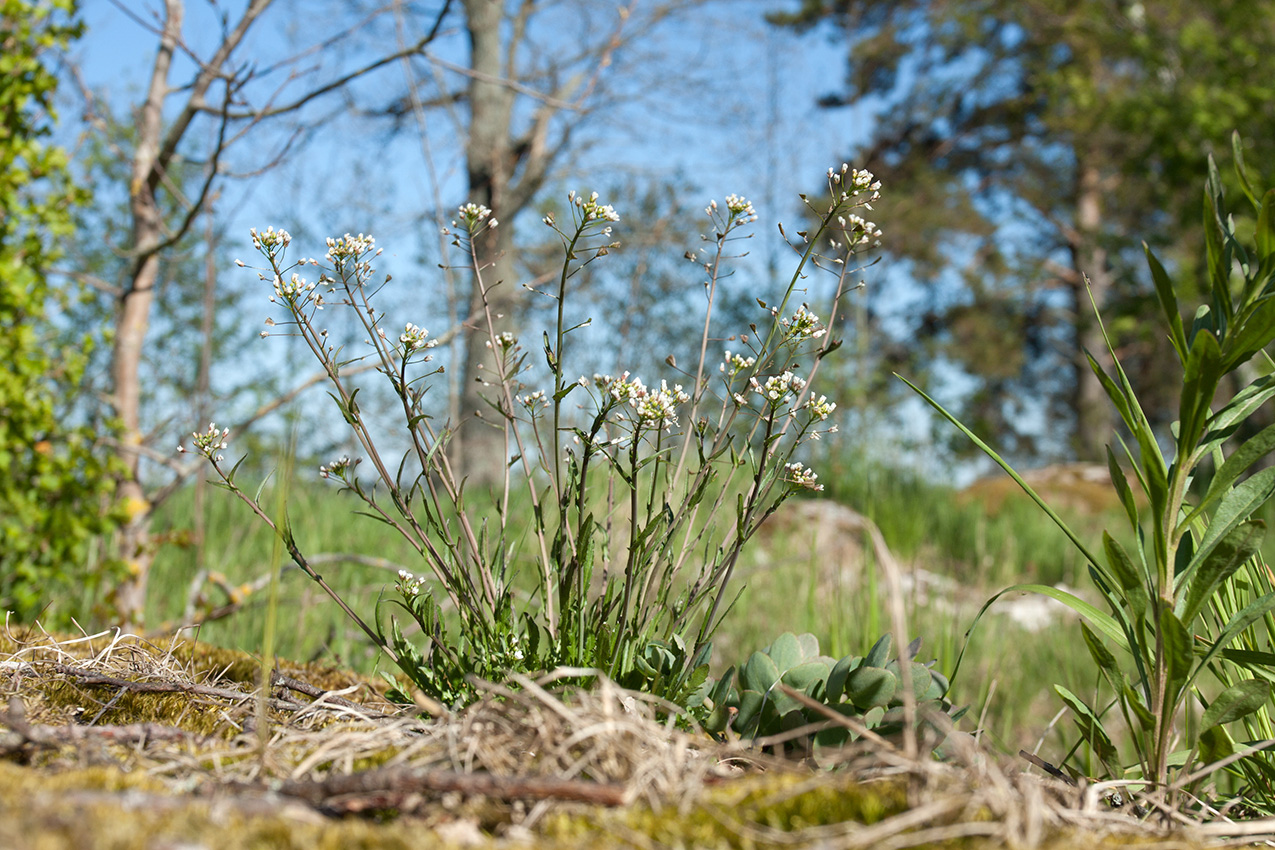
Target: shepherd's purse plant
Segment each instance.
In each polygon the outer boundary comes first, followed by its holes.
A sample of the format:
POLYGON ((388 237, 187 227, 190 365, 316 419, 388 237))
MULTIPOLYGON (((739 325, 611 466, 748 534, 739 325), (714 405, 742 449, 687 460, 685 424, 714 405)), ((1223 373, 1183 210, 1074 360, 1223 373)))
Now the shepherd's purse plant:
MULTIPOLYGON (((475 698, 474 681, 565 666, 597 669, 623 684, 644 688, 692 709, 703 704, 712 637, 737 595, 732 579, 742 548, 784 500, 801 491, 822 489, 816 474, 798 459, 801 445, 835 428, 835 404, 812 389, 823 358, 836 350, 835 324, 842 300, 858 285, 859 255, 878 244, 880 230, 860 215, 879 195, 873 175, 844 166, 827 170, 829 201, 816 209, 813 227, 789 240, 799 258, 792 279, 746 331, 729 336, 717 329, 713 313, 731 250, 757 216, 748 200, 732 195, 705 208, 711 228, 694 260, 704 295, 704 319, 694 368, 666 376, 582 375, 573 370, 572 336, 589 318, 574 314, 572 294, 590 265, 618 247, 611 234, 618 213, 593 195, 570 194, 568 220, 543 219, 562 244, 564 261, 556 281, 540 291, 555 301, 557 322, 526 345, 510 332, 498 332, 490 307, 479 322, 492 353, 489 402, 504 433, 509 472, 490 503, 475 504, 446 451, 451 423, 437 424, 425 392, 442 370, 431 363, 435 341, 409 317, 392 320, 375 302, 382 285, 372 264, 380 253, 370 235, 329 239, 323 259, 288 259, 291 236, 284 230, 252 231, 253 244, 266 262, 258 272, 277 311, 265 336, 297 337, 326 371, 331 399, 362 454, 323 465, 318 473, 362 501, 362 512, 396 530, 419 553, 420 569, 400 574, 394 598, 367 621, 349 607, 307 563, 304 543, 240 487, 223 454, 231 435, 214 424, 194 435, 192 450, 208 458, 217 481, 240 498, 279 535, 295 564, 322 586, 425 696, 449 707, 475 698), (401 458, 378 450, 379 433, 360 407, 352 371, 370 361, 392 391, 409 448, 401 458), (347 309, 361 326, 362 350, 336 344, 322 322, 325 308, 347 309), (524 489, 532 508, 531 529, 510 526, 509 504, 514 488, 524 489), (804 282, 815 267, 831 272, 823 303, 812 307, 804 282), (533 578, 514 583, 519 568, 533 578), (405 615, 419 633, 401 627, 405 615)), ((475 246, 500 224, 483 205, 465 204, 448 230, 486 304, 492 287, 475 246)))

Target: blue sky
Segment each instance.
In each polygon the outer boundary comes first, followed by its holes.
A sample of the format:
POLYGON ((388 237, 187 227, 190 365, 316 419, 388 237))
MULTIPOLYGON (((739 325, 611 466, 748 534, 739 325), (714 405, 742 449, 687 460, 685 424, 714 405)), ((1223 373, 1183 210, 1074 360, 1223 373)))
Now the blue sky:
MULTIPOLYGON (((578 138, 584 142, 559 168, 571 177, 550 191, 604 186, 622 172, 654 181, 681 179, 694 207, 735 192, 752 200, 759 214, 750 259, 740 264, 739 280, 756 281, 763 292, 783 284, 763 282, 772 259, 783 282, 794 264, 774 225, 783 221, 791 233, 802 220, 798 193, 819 193, 827 167, 838 165, 868 132, 872 106, 824 110, 814 106, 818 95, 840 88, 846 61, 845 45, 820 33, 799 36, 767 26, 764 12, 793 5, 771 0, 715 0, 663 25, 630 49, 621 52, 609 73, 619 102, 591 117, 578 138)), ((229 182, 218 211, 230 234, 244 240, 221 260, 226 274, 246 274, 231 265, 236 256, 251 262, 247 228, 274 225, 314 239, 294 244, 300 255, 321 255, 321 237, 349 231, 374 233, 386 253, 377 268, 409 282, 437 272, 437 228, 419 218, 440 199, 446 210, 465 200, 462 161, 442 115, 423 141, 410 122, 394 137, 345 117, 325 127, 283 165, 250 180, 229 182)), ((160 0, 88 0, 81 9, 88 29, 74 50, 85 81, 120 115, 144 93, 158 41, 142 22, 157 19, 160 0)), ((243 53, 265 70, 297 44, 306 44, 332 31, 332 19, 316 10, 356 5, 282 1, 259 22, 243 53)), ((397 64, 382 69, 352 90, 354 102, 384 103, 386 92, 405 91, 405 70, 397 64)), ((184 35, 193 49, 207 55, 218 31, 204 0, 189 0, 184 35)), ((343 54, 313 58, 324 71, 354 63, 385 45, 356 42, 343 54)), ((465 63, 464 41, 453 31, 432 45, 429 52, 444 63, 465 63)), ((230 161, 239 170, 252 170, 269 158, 270 145, 251 147, 238 145, 230 161)), ((866 274, 869 285, 895 287, 906 304, 909 281, 877 265, 866 274)), ((569 51, 573 42, 567 25, 559 35, 553 22, 534 35, 547 49, 569 51)), ((80 101, 73 87, 64 87, 64 132, 75 133, 80 101)), ((463 79, 441 64, 416 63, 416 71, 453 86, 463 79)), ((604 24, 619 2, 598 0, 587 5, 604 24)), ((171 79, 177 84, 188 79, 194 65, 180 56, 171 79)), ((696 233, 687 233, 685 246, 669 246, 674 255, 696 244, 696 233)), ((423 317, 434 330, 441 322, 423 317)))

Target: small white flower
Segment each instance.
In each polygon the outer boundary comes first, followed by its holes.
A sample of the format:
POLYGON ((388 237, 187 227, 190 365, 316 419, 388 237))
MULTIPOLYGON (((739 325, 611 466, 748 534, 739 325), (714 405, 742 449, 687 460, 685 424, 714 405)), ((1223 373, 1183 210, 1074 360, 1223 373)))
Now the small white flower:
POLYGON ((822 484, 817 483, 817 474, 811 469, 804 467, 802 463, 796 461, 784 465, 783 480, 796 487, 820 492, 824 489, 822 484))
POLYGON ((285 230, 276 230, 270 225, 264 233, 259 233, 255 227, 250 230, 253 247, 259 251, 263 251, 268 255, 273 256, 279 253, 291 243, 291 235, 285 230))
POLYGON ((325 479, 334 477, 344 480, 347 473, 361 462, 361 459, 352 460, 347 456, 343 456, 325 465, 320 465, 319 470, 320 476, 325 479))
POLYGON ((437 342, 427 340, 428 331, 411 323, 407 323, 404 331, 398 339, 405 355, 419 350, 433 347, 437 342))
POLYGON ((781 320, 781 324, 785 331, 785 335, 790 339, 817 339, 825 335, 826 330, 821 323, 817 315, 808 310, 808 305, 803 305, 790 318, 781 320))
MULTIPOLYGON (((619 216, 612 206, 598 203, 598 192, 593 192, 587 200, 573 192, 569 193, 568 198, 579 210, 581 226, 592 223, 606 221, 614 222, 619 220, 619 216)), ((607 228, 602 232, 609 233, 611 228, 607 228)))
POLYGON ((836 403, 828 401, 826 396, 820 395, 817 401, 812 397, 806 401, 805 407, 811 411, 812 415, 822 421, 826 420, 837 408, 836 403))

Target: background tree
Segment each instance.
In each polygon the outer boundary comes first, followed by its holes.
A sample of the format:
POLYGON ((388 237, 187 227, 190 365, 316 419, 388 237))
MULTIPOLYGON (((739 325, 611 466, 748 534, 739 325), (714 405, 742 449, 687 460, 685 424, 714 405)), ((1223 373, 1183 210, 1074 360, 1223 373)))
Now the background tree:
POLYGON ((52 317, 64 314, 72 292, 63 291, 59 302, 48 275, 72 229, 72 208, 88 197, 71 183, 65 151, 46 142, 55 120, 53 101, 58 82, 49 62, 81 33, 70 0, 4 0, 0 5, 0 209, 0 363, 0 482, 0 608, 27 619, 41 613, 50 626, 69 626, 72 617, 82 617, 95 589, 111 579, 113 562, 93 558, 94 537, 109 532, 115 518, 108 510, 112 467, 96 449, 109 430, 105 423, 71 418, 68 409, 86 365, 85 335, 75 326, 59 326, 52 317))
POLYGON ((447 73, 436 88, 428 67, 411 73, 409 91, 380 111, 395 119, 414 112, 423 134, 430 123, 425 114, 441 108, 456 138, 462 138, 467 201, 489 207, 501 225, 478 245, 487 302, 473 280, 463 286, 456 318, 464 322, 456 383, 459 393, 451 413, 453 428, 448 454, 454 467, 473 484, 489 485, 502 479, 507 455, 501 423, 493 418, 484 376, 492 367, 488 347, 488 315, 497 331, 515 331, 523 308, 523 285, 535 281, 522 276, 516 252, 528 247, 518 237, 520 218, 531 209, 548 181, 560 178, 568 153, 577 158, 588 142, 580 137, 586 125, 619 104, 644 95, 618 89, 613 83, 627 75, 630 87, 640 64, 646 66, 647 91, 664 86, 649 70, 654 56, 641 50, 668 20, 705 4, 705 0, 664 0, 654 3, 565 0, 547 3, 495 0, 461 0, 455 11, 467 40, 468 62, 463 67, 431 55, 417 60, 447 73))
MULTIPOLYGON (((156 341, 150 332, 165 261, 171 259, 207 210, 207 202, 231 173, 230 149, 250 139, 257 144, 241 167, 255 176, 277 164, 299 138, 323 120, 307 110, 312 104, 406 55, 418 52, 434 37, 450 3, 442 0, 435 23, 418 41, 396 52, 363 54, 361 60, 333 70, 310 58, 317 46, 334 53, 353 32, 334 23, 311 44, 258 72, 255 54, 248 49, 248 36, 259 24, 273 0, 251 0, 236 18, 211 6, 218 33, 211 46, 187 41, 184 0, 165 0, 150 27, 158 43, 145 94, 126 120, 118 119, 87 89, 91 125, 108 135, 127 163, 127 229, 115 229, 116 241, 109 246, 118 259, 117 281, 98 281, 114 303, 109 374, 110 408, 122 426, 116 446, 122 467, 114 498, 127 519, 117 538, 117 555, 127 566, 127 578, 116 588, 115 603, 120 619, 131 626, 142 623, 148 577, 155 550, 149 529, 154 507, 196 469, 194 464, 182 464, 171 457, 172 432, 157 431, 143 416, 146 356, 156 341), (267 142, 262 126, 295 117, 298 124, 267 142), (163 483, 148 481, 142 470, 144 458, 167 470, 163 483), (197 59, 181 84, 174 81, 176 59, 197 59)), ((233 425, 241 429, 276 407, 278 399, 233 425)), ((167 296, 179 300, 188 293, 173 287, 167 296)), ((191 282, 201 286, 202 275, 191 282)))
MULTIPOLYGON (((929 291, 928 305, 912 316, 907 333, 976 381, 964 417, 1020 454, 1070 454, 1100 461, 1112 424, 1102 392, 1080 350, 1105 361, 1089 293, 1117 333, 1123 363, 1154 383, 1169 360, 1164 340, 1143 330, 1152 294, 1136 247, 1142 238, 1161 248, 1174 274, 1187 280, 1201 268, 1203 247, 1188 229, 1201 215, 1196 183, 1210 151, 1225 152, 1232 127, 1253 141, 1251 159, 1267 181, 1275 166, 1275 26, 1275 3, 1257 2, 1058 0, 805 0, 796 12, 773 15, 774 22, 807 30, 826 22, 849 43, 849 70, 844 91, 821 99, 830 108, 871 101, 879 105, 869 137, 851 156, 876 171, 890 189, 876 214, 891 225, 886 245, 929 291), (1047 409, 1030 411, 1021 400, 1045 391, 1047 409), (1034 440, 1041 418, 1054 444, 1034 440)), ((1144 400, 1159 423, 1174 419, 1173 401, 1165 390, 1144 400)))

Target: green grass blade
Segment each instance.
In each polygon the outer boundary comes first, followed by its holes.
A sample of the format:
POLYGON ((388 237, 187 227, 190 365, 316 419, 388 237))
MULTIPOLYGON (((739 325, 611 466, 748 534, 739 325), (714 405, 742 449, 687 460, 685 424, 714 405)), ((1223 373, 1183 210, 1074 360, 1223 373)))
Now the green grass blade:
POLYGON ((894 374, 964 434, 982 451, 998 464, 1053 521, 1110 586, 1115 584, 1105 567, 1064 521, 1002 457, 954 416, 917 386, 902 376, 894 374))

